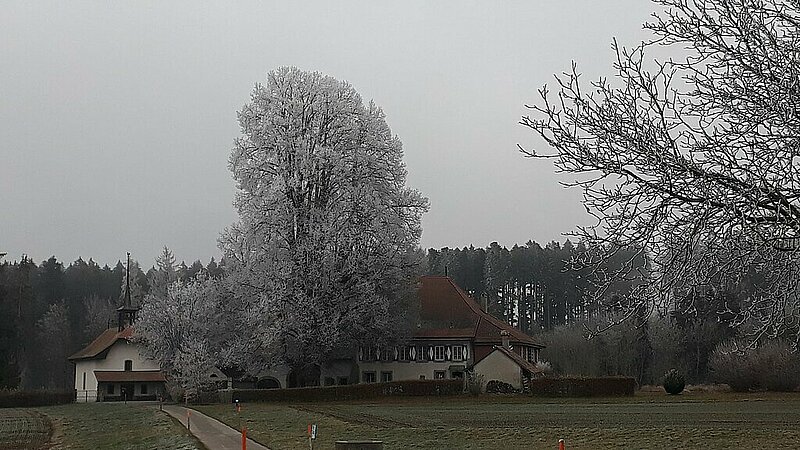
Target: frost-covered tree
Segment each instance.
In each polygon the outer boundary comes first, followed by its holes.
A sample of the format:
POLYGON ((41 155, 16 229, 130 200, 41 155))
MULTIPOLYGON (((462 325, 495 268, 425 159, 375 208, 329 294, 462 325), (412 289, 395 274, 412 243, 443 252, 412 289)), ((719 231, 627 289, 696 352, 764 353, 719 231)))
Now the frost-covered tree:
POLYGON ((95 338, 108 328, 116 325, 116 309, 118 306, 111 299, 102 297, 96 294, 83 298, 84 322, 83 335, 90 340, 95 338))
POLYGON ((37 334, 40 351, 39 356, 49 369, 46 374, 46 387, 52 389, 64 389, 70 386, 71 366, 67 359, 70 353, 71 334, 67 306, 62 302, 51 304, 37 323, 37 334))
POLYGON ((337 351, 361 341, 373 342, 393 334, 393 329, 402 325, 417 266, 415 253, 421 233, 421 218, 429 203, 420 193, 407 187, 401 142, 389 129, 381 109, 371 102, 365 104, 351 85, 320 73, 286 67, 268 73, 266 85, 257 84, 249 101, 238 114, 242 135, 235 143, 229 166, 239 187, 235 202, 240 219, 222 234, 220 241, 230 275, 228 279, 241 304, 242 322, 253 332, 251 354, 301 370, 322 363, 337 351))
POLYGON ((149 283, 151 291, 158 290, 160 295, 166 295, 167 288, 178 279, 176 260, 171 250, 166 246, 164 246, 161 253, 156 259, 156 266, 149 279, 149 283))
POLYGON ((599 298, 617 282, 634 280, 636 288, 631 296, 618 298, 632 315, 641 305, 675 307, 675 298, 683 298, 696 290, 739 287, 748 279, 761 279, 738 309, 738 320, 756 338, 793 334, 800 339, 800 137, 800 4, 795 0, 654 0, 660 10, 646 26, 655 38, 631 50, 616 45, 615 75, 587 85, 580 80, 577 68, 558 77, 555 95, 545 87, 522 124, 536 132, 550 149, 542 151, 524 150, 530 156, 552 158, 558 171, 569 174, 569 185, 584 190, 584 206, 598 221, 575 233, 590 246, 606 253, 585 253, 589 258, 579 262, 593 268, 599 298), (633 256, 618 270, 602 270, 603 262, 615 258, 623 250, 650 256, 653 270, 643 271, 633 256), (659 61, 648 56, 658 47, 661 54, 672 52, 673 58, 659 61))
POLYGON ((228 364, 231 359, 232 346, 227 343, 233 341, 226 330, 226 315, 223 310, 219 286, 214 280, 201 276, 184 284, 177 281, 170 285, 164 294, 161 290, 155 290, 147 296, 139 313, 136 325, 137 336, 144 344, 148 355, 159 362, 162 368, 181 384, 185 389, 202 387, 201 373, 207 375, 212 367, 217 364, 228 364))

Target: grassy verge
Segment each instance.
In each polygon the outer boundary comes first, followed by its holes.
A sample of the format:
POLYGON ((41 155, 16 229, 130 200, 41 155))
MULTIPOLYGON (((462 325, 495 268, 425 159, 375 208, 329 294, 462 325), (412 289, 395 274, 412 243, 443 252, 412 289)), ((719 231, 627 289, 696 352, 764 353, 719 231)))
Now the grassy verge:
POLYGON ((387 449, 414 448, 506 449, 525 448, 556 448, 558 439, 564 437, 570 449, 623 448, 800 448, 800 394, 743 394, 705 393, 667 397, 662 393, 648 393, 631 398, 587 399, 533 399, 521 397, 498 397, 431 399, 407 399, 373 402, 274 404, 245 404, 239 417, 228 404, 199 407, 202 411, 236 427, 245 422, 253 438, 276 450, 302 448, 307 445, 305 434, 308 422, 318 424, 318 439, 314 448, 331 450, 338 439, 379 439, 384 441, 387 449))
POLYGON ((163 412, 159 412, 157 406, 128 403, 127 405, 119 403, 89 403, 87 404, 72 404, 37 408, 35 409, 49 417, 53 424, 52 448, 97 450, 98 449, 162 449, 201 450, 205 448, 179 424, 163 412))
POLYGON ((46 416, 35 410, 23 408, 0 409, 0 449, 40 448, 48 442, 52 431, 52 426, 50 421, 46 416))

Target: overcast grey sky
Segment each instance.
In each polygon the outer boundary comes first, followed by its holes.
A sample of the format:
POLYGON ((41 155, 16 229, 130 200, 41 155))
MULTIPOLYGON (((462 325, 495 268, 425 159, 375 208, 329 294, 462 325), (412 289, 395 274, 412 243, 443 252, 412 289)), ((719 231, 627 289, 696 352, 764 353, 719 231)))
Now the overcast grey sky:
POLYGON ((523 159, 515 147, 533 142, 532 135, 517 123, 539 87, 576 60, 587 79, 611 73, 611 40, 615 35, 622 43, 635 44, 648 35, 640 27, 654 7, 647 0, 453 1, 361 1, 247 2, 42 2, 4 2, 0 16, 0 249, 16 260, 24 252, 39 262, 53 254, 67 263, 81 256, 112 265, 128 251, 148 268, 163 245, 171 247, 180 261, 220 257, 215 243, 220 231, 237 218, 231 203, 236 189, 226 165, 237 132, 236 112, 269 70, 289 64, 348 80, 361 94, 384 108, 388 123, 404 143, 409 184, 430 198, 431 209, 424 219, 423 247, 526 243, 529 238, 544 243, 588 220, 577 192, 562 190, 549 162, 523 159))

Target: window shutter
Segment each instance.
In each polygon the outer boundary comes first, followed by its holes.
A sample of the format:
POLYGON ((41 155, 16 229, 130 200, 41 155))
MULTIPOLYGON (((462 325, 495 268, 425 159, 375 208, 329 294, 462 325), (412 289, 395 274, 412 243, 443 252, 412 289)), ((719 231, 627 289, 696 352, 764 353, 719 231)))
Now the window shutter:
POLYGON ((416 347, 414 346, 415 347, 411 347, 411 358, 412 360, 416 360, 416 347))
POLYGON ((429 346, 428 349, 429 360, 433 360, 434 358, 434 351, 433 346, 429 346))
POLYGON ((451 350, 451 346, 447 346, 446 348, 445 355, 445 359, 447 360, 451 360, 452 355, 451 350))
POLYGON ((463 356, 465 360, 469 359, 469 354, 468 352, 469 346, 463 346, 463 356))
POLYGON ((359 361, 363 361, 364 354, 363 347, 359 347, 358 354, 358 359, 359 361))
POLYGON ((398 359, 399 354, 398 347, 395 346, 394 349, 394 360, 397 361, 398 359))

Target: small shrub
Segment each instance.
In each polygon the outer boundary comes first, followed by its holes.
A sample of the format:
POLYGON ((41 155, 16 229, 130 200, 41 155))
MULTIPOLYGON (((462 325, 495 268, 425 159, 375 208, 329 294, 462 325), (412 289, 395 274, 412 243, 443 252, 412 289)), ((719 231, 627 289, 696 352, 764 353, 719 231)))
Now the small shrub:
POLYGON ((675 395, 680 394, 684 390, 685 386, 685 379, 683 375, 673 368, 671 369, 665 374, 663 384, 664 389, 668 394, 675 395))
POLYGON ((541 371, 541 376, 548 376, 552 375, 553 371, 551 364, 549 362, 542 360, 536 362, 535 367, 539 370, 541 371))
POLYGON ((486 393, 505 394, 510 394, 516 392, 516 391, 512 385, 498 380, 492 380, 487 383, 486 388, 486 393))
POLYGON ((478 374, 474 372, 467 372, 466 385, 466 389, 469 394, 476 396, 483 392, 484 384, 484 377, 482 374, 478 374))

